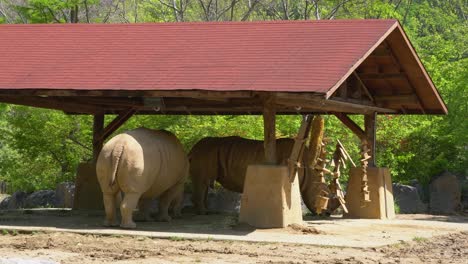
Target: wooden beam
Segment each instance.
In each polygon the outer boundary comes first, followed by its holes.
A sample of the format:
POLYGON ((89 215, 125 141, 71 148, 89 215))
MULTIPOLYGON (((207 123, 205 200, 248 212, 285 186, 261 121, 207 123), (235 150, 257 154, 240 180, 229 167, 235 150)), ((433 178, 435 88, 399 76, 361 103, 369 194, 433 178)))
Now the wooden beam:
POLYGON ((22 105, 34 107, 65 111, 68 112, 72 112, 88 114, 93 114, 104 111, 104 108, 99 107, 90 105, 82 104, 74 102, 67 100, 60 100, 55 98, 41 97, 33 97, 11 96, 0 96, 0 102, 12 104, 22 105))
POLYGON ((302 97, 292 94, 277 96, 276 103, 280 105, 294 107, 308 107, 312 109, 320 109, 325 112, 338 112, 360 114, 367 114, 375 112, 384 113, 396 113, 397 110, 366 105, 362 105, 354 103, 346 102, 336 99, 328 99, 330 100, 315 98, 317 97, 302 97))
POLYGON ((276 155, 276 114, 274 101, 274 97, 270 96, 265 99, 263 107, 264 132, 264 144, 265 164, 277 164, 276 155))
POLYGON ((405 102, 417 103, 417 96, 414 94, 403 94, 399 95, 384 95, 374 96, 375 100, 377 101, 402 102, 402 104, 404 104, 403 102, 407 103, 405 102))
POLYGON ((372 113, 374 114, 368 114, 364 116, 365 130, 367 140, 369 149, 370 149, 369 155, 371 155, 371 159, 369 161, 369 167, 375 167, 376 165, 376 121, 377 113, 372 113))
POLYGON ((366 139, 367 136, 364 130, 351 119, 345 114, 343 113, 334 113, 335 116, 346 126, 360 139, 366 139))
POLYGON ((402 80, 406 80, 407 78, 405 74, 401 72, 399 73, 360 73, 359 75, 362 80, 376 80, 381 79, 402 80))
POLYGON ((121 113, 110 123, 103 129, 103 132, 100 137, 99 140, 103 142, 114 132, 120 127, 130 118, 136 113, 136 109, 131 108, 121 113))
POLYGON ((102 137, 104 125, 104 119, 105 115, 103 114, 95 114, 93 120, 93 160, 96 161, 103 146, 103 142, 102 137))
POLYGON ((355 70, 353 73, 353 74, 356 78, 360 84, 361 89, 363 90, 369 99, 373 102, 375 101, 373 97, 367 87, 356 72, 355 70))

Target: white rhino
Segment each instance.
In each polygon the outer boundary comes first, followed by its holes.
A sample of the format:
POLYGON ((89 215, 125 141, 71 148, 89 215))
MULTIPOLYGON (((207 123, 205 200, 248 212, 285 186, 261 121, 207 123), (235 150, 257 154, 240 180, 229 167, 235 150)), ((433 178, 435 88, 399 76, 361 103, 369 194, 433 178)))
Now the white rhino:
POLYGON ((159 207, 158 220, 170 222, 171 218, 168 214, 169 206, 173 206, 175 216, 180 215, 184 188, 184 183, 188 176, 189 164, 188 159, 179 140, 169 132, 161 130, 153 130, 145 128, 139 128, 115 136, 105 144, 98 158, 96 166, 97 177, 101 187, 106 215, 105 226, 118 226, 116 215, 116 196, 121 191, 125 194, 120 205, 122 220, 120 226, 124 228, 136 228, 132 214, 140 199, 139 208, 149 217, 147 210, 148 201, 154 197, 159 197, 159 207))
MULTIPOLYGON (((223 187, 231 191, 242 193, 245 179, 245 175, 248 165, 256 164, 260 164, 264 162, 264 152, 263 141, 251 140, 235 136, 229 137, 208 137, 202 139, 194 145, 189 155, 190 163, 190 175, 193 186, 193 201, 195 208, 199 214, 206 214, 206 199, 208 187, 213 185, 215 181, 219 182, 223 187)), ((315 211, 315 200, 319 185, 319 177, 310 169, 301 168, 298 171, 301 195, 307 207, 313 212, 315 211)), ((294 140, 289 138, 284 138, 276 140, 277 163, 285 165, 291 153, 294 144, 294 140)), ((309 159, 309 150, 305 149, 302 162, 307 167, 311 162, 309 159)))

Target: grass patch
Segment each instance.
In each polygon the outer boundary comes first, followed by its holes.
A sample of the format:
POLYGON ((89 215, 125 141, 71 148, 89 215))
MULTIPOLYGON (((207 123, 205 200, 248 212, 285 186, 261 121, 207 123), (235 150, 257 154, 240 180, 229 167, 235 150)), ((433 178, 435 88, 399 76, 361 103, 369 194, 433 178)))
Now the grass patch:
POLYGON ((395 214, 400 214, 400 207, 398 203, 394 202, 394 206, 395 214))
POLYGON ((415 236, 412 240, 419 243, 422 242, 424 242, 428 240, 428 239, 423 237, 415 236))
POLYGON ((183 237, 175 236, 171 236, 169 239, 172 241, 184 241, 185 239, 183 237))

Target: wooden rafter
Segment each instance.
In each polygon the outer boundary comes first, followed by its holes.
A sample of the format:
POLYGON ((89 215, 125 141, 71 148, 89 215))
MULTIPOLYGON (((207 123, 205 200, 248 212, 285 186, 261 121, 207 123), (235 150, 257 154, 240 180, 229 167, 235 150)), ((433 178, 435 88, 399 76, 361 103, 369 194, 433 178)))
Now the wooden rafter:
POLYGON ((334 113, 335 116, 346 126, 357 136, 361 139, 361 140, 366 138, 366 134, 364 130, 351 119, 345 114, 341 113, 334 113))
POLYGON ((375 101, 368 88, 367 87, 356 72, 355 70, 353 73, 353 74, 356 78, 360 84, 360 86, 359 86, 364 92, 369 99, 373 102, 375 101))
POLYGON ((132 108, 129 109, 121 113, 110 123, 105 127, 99 139, 103 141, 104 141, 114 132, 120 127, 131 117, 136 113, 136 110, 132 108))

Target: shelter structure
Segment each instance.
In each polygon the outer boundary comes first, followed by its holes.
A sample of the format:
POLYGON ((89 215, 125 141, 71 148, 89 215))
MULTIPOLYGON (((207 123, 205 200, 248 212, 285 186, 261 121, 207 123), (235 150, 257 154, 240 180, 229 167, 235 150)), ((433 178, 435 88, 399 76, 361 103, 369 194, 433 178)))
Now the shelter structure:
POLYGON ((256 22, 190 23, 129 24, 70 24, 0 25, 0 102, 60 110, 70 114, 94 114, 94 154, 98 154, 105 139, 134 114, 183 114, 202 115, 227 114, 232 115, 261 114, 264 118, 266 162, 275 163, 275 115, 280 114, 331 114, 337 117, 360 138, 371 143, 371 157, 375 148, 375 122, 377 114, 446 114, 448 110, 398 21, 394 20, 333 20, 329 21, 278 21, 256 22), (365 127, 361 128, 349 118, 350 114, 365 115, 365 127), (118 115, 111 123, 104 126, 104 115, 118 115))

